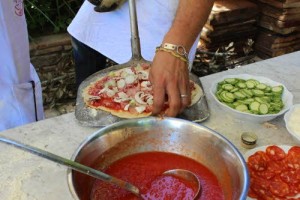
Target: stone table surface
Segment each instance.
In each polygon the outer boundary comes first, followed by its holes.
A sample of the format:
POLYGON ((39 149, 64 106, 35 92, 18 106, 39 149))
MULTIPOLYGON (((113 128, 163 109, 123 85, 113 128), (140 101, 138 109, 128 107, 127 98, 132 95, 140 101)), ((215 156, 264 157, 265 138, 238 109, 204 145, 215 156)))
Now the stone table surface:
MULTIPOLYGON (((222 110, 209 93, 209 89, 213 81, 220 78, 225 75, 246 73, 258 76, 264 76, 278 82, 283 83, 294 96, 294 104, 300 103, 300 61, 300 51, 251 64, 230 70, 214 74, 200 78, 205 92, 210 110, 211 117, 201 124, 218 132, 228 138, 243 154, 248 150, 241 146, 240 141, 241 133, 249 131, 256 133, 258 136, 257 146, 261 146, 273 144, 282 145, 294 145, 299 144, 288 134, 282 116, 270 121, 268 125, 237 120, 233 118, 227 113, 222 110)), ((66 167, 60 165, 5 144, 0 143, 0 199, 5 200, 55 200, 62 199, 66 200, 73 199, 68 187, 66 167)), ((98 130, 99 128, 86 127, 80 126, 76 120, 73 112, 67 114, 8 130, 0 132, 0 135, 11 138, 67 158, 71 158, 76 149, 85 138, 98 130)))

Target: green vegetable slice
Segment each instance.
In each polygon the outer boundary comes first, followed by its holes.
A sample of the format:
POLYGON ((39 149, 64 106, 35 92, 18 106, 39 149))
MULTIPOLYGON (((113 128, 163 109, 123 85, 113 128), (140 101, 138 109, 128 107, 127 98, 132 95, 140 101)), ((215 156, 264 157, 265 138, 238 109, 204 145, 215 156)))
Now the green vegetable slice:
POLYGON ((223 103, 230 107, 239 111, 249 113, 261 115, 270 114, 274 114, 279 112, 283 109, 284 105, 282 98, 284 87, 281 85, 275 86, 271 86, 260 82, 254 79, 250 79, 246 80, 237 78, 227 78, 217 84, 217 90, 215 94, 218 100, 223 103))

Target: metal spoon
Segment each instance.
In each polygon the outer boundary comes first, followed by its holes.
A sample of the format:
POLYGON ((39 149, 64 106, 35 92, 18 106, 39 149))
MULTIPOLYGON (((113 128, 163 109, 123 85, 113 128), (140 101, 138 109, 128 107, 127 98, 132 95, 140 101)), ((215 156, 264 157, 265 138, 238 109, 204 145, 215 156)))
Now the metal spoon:
POLYGON ((138 188, 135 186, 125 181, 119 179, 115 177, 109 175, 102 172, 81 164, 65 158, 59 156, 43 150, 35 147, 30 146, 14 140, 6 138, 7 137, 0 136, 0 141, 31 153, 47 159, 59 164, 63 165, 82 173, 112 184, 119 186, 119 187, 128 191, 136 195, 136 196, 140 196, 140 192, 138 188))
MULTIPOLYGON (((118 186, 123 189, 127 190, 142 199, 142 197, 139 188, 127 182, 94 169, 89 167, 65 158, 59 156, 43 150, 14 140, 13 139, 9 139, 3 136, 0 136, 0 142, 2 142, 13 146, 28 152, 39 156, 45 158, 54 162, 68 167, 74 170, 82 173, 87 175, 118 186)), ((201 188, 200 183, 196 175, 189 171, 178 169, 170 170, 163 173, 163 174, 168 175, 173 175, 187 180, 193 182, 198 186, 198 190, 194 198, 197 196, 201 188)))
POLYGON ((193 199, 196 199, 198 196, 201 190, 201 186, 199 178, 192 172, 188 170, 180 169, 173 169, 166 171, 162 174, 164 175, 168 175, 176 177, 181 178, 190 182, 194 184, 192 185, 195 185, 197 189, 194 195, 193 199))

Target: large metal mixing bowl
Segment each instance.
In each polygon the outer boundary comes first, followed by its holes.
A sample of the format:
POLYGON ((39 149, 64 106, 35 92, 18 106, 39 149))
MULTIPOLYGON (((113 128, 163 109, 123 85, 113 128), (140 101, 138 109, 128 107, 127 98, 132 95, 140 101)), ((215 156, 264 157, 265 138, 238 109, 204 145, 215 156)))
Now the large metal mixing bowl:
MULTIPOLYGON (((247 193, 249 186, 249 177, 245 161, 237 149, 225 137, 214 131, 201 125, 181 119, 171 118, 160 119, 153 117, 148 118, 136 119, 122 121, 111 125, 101 129, 89 137, 82 143, 74 154, 72 160, 88 166, 103 169, 115 161, 128 155, 140 152, 157 151, 169 152, 174 153, 191 158, 208 167, 217 177, 225 195, 225 200, 231 200, 246 199, 247 193)), ((89 199, 93 182, 93 179, 85 175, 72 170, 68 170, 68 181, 70 190, 75 199, 85 200, 89 199)))

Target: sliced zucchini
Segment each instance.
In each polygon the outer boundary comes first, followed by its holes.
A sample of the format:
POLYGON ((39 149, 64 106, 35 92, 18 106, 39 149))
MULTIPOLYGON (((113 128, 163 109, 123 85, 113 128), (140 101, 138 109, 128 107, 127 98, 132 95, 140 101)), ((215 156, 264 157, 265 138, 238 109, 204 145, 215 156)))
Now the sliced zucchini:
POLYGON ((245 83, 243 82, 239 82, 235 85, 237 85, 237 87, 242 88, 246 88, 247 87, 245 83))
POLYGON ((229 91, 232 93, 237 92, 235 91, 239 91, 239 88, 236 87, 231 90, 229 91))
POLYGON ((244 95, 248 97, 252 97, 253 95, 252 91, 248 89, 242 89, 241 91, 244 95))
POLYGON ((252 91, 254 95, 255 96, 259 97, 264 96, 264 92, 262 90, 254 89, 252 91))
POLYGON ((259 106, 259 113, 263 115, 268 113, 269 111, 268 105, 263 103, 262 102, 259 106))
POLYGON ((235 87, 233 85, 229 84, 223 84, 222 87, 222 89, 229 91, 233 89, 235 87))
POLYGON ((272 86, 272 91, 273 93, 277 93, 282 94, 283 90, 283 86, 274 86, 273 88, 272 86))
POLYGON ((258 83, 260 84, 256 85, 256 88, 261 90, 265 90, 267 87, 268 86, 262 83, 258 83))
POLYGON ((226 105, 239 111, 249 113, 261 115, 268 114, 272 114, 280 112, 284 106, 284 104, 282 100, 282 96, 284 88, 282 85, 274 86, 270 86, 266 84, 253 79, 246 80, 237 78, 227 78, 217 84, 217 90, 215 94, 218 100, 226 105))
POLYGON ((246 105, 242 104, 239 105, 234 108, 239 111, 242 111, 243 112, 248 110, 248 107, 246 105))
POLYGON ((227 78, 224 80, 226 83, 233 84, 237 83, 238 80, 235 78, 227 78))
POLYGON ((238 91, 233 93, 236 98, 238 99, 242 99, 246 98, 246 94, 245 96, 242 92, 238 91))
POLYGON ((260 103, 256 101, 252 102, 249 106, 250 110, 252 111, 259 112, 260 103))
POLYGON ((255 85, 252 81, 246 81, 245 83, 247 87, 247 88, 252 89, 256 86, 255 85))

